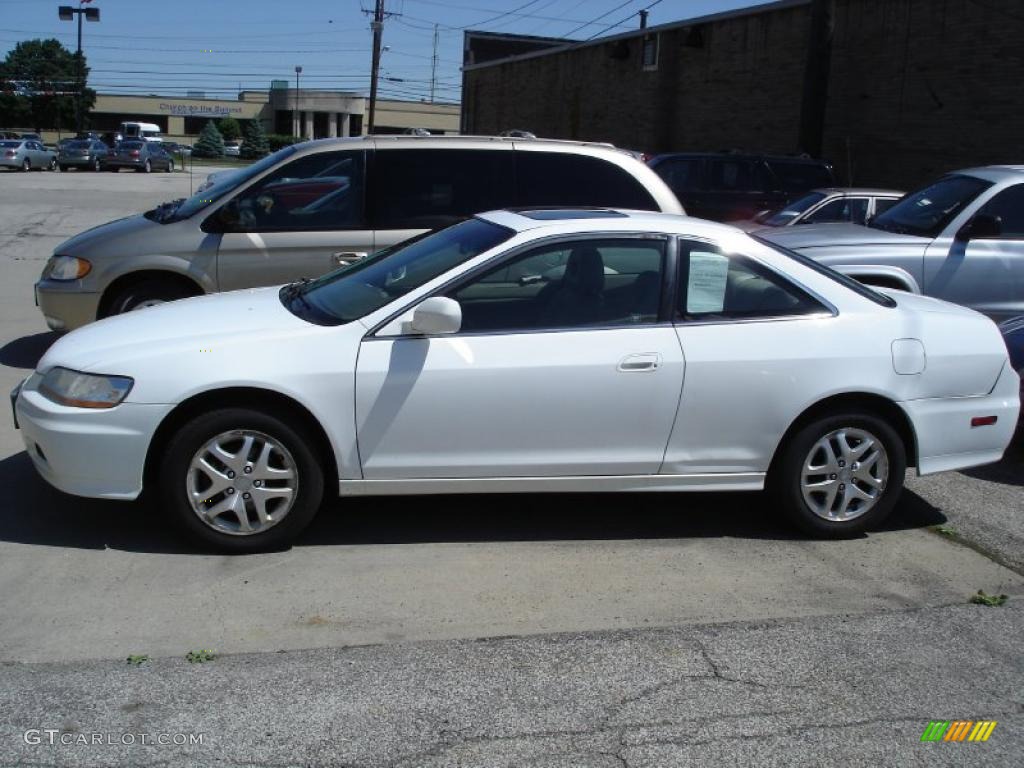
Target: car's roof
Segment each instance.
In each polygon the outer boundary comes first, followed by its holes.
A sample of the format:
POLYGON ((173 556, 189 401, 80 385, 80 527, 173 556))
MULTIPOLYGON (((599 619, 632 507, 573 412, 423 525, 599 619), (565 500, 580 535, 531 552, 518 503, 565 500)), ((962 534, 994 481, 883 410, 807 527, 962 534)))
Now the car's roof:
POLYGON ((578 207, 551 208, 539 207, 496 210, 478 214, 478 217, 519 232, 543 229, 564 229, 569 223, 573 232, 622 230, 711 237, 734 236, 742 233, 734 227, 725 224, 679 214, 611 208, 578 207))
POLYGON ((811 191, 829 195, 834 195, 838 194, 847 195, 873 195, 896 196, 902 196, 906 193, 899 190, 880 188, 858 187, 821 187, 811 191))
POLYGON ((995 165, 965 169, 952 172, 952 175, 969 175, 989 181, 998 182, 1009 180, 1020 180, 1024 175, 1024 165, 1011 165, 995 165))
POLYGON ((674 152, 658 154, 653 158, 651 162, 669 158, 692 157, 704 157, 746 159, 757 159, 777 162, 789 162, 813 165, 831 165, 826 160, 796 155, 777 155, 752 152, 715 151, 707 152, 693 151, 695 152, 674 152))
POLYGON ((516 144, 521 146, 588 147, 617 150, 615 146, 609 143, 540 138, 526 138, 506 136, 476 135, 441 135, 421 136, 405 134, 375 134, 357 137, 330 138, 311 140, 294 145, 298 149, 358 143, 374 143, 385 146, 390 143, 458 146, 462 144, 468 147, 477 146, 482 142, 498 144, 516 144))

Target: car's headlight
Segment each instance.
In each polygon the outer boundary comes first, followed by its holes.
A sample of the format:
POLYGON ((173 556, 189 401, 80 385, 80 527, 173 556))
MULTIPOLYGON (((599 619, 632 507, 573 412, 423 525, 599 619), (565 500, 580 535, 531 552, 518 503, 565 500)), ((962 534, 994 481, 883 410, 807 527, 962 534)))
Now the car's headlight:
POLYGON ((89 374, 55 366, 46 373, 39 385, 39 392, 52 401, 62 405, 85 408, 112 408, 124 400, 133 385, 133 379, 127 377, 89 374))
POLYGON ((88 260, 70 256, 55 255, 51 257, 47 263, 42 275, 43 279, 48 279, 60 281, 67 281, 81 279, 89 273, 92 265, 88 260))

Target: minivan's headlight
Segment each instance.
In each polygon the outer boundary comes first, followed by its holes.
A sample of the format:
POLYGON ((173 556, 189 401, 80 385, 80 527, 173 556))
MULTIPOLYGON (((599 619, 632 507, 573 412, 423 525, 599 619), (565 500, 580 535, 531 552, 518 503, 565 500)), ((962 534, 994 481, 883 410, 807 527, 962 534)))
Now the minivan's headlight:
POLYGON ((50 258, 43 272, 42 278, 60 281, 67 281, 80 279, 86 276, 91 270, 91 263, 87 260, 71 256, 55 255, 50 258))
POLYGON ((62 405, 85 408, 112 408, 124 400, 133 385, 133 379, 128 377, 88 374, 56 366, 46 373, 39 385, 39 392, 52 401, 62 405))

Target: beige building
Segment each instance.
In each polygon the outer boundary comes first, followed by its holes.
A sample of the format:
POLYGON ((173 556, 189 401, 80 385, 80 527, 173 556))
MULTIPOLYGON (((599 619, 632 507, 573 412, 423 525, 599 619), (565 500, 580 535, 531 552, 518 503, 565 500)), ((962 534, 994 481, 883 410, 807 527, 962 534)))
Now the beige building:
MULTIPOLYGON (((358 136, 366 133, 367 99, 359 94, 288 88, 275 88, 268 91, 241 91, 237 100, 99 94, 89 116, 89 129, 102 132, 116 130, 123 121, 137 121, 157 124, 168 139, 192 142, 209 120, 232 117, 241 121, 261 120, 267 133, 298 135, 304 138, 323 138, 339 136, 358 136)), ((409 128, 424 128, 435 134, 454 134, 459 132, 460 105, 410 101, 378 100, 375 118, 375 133, 400 133, 409 128)))

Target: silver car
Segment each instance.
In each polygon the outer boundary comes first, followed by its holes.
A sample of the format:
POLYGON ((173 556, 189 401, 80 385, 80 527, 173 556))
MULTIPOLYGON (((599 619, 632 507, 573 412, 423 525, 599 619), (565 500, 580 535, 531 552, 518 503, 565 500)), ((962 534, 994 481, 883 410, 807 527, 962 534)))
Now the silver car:
POLYGON ((852 224, 822 224, 757 231, 757 236, 816 259, 869 284, 930 295, 967 306, 999 320, 1024 314, 1024 165, 975 168, 954 172, 907 196, 864 226, 852 224))
POLYGON ((40 142, 34 139, 0 140, 0 167, 6 167, 24 171, 37 170, 56 170, 57 166, 56 153, 52 150, 48 149, 40 142))
POLYGON ((903 196, 904 192, 890 189, 852 188, 823 188, 815 189, 781 208, 765 212, 748 221, 728 222, 746 231, 754 231, 758 229, 823 223, 848 222, 863 224, 887 210, 903 196))
POLYGON ((215 178, 213 184, 187 199, 168 203, 148 212, 91 229, 57 246, 36 287, 36 299, 51 329, 73 329, 99 318, 197 294, 285 283, 305 277, 314 278, 375 251, 481 211, 516 206, 600 206, 682 213, 682 207, 663 181, 646 165, 609 146, 576 142, 487 137, 376 136, 315 141, 287 147, 251 165, 215 178))

